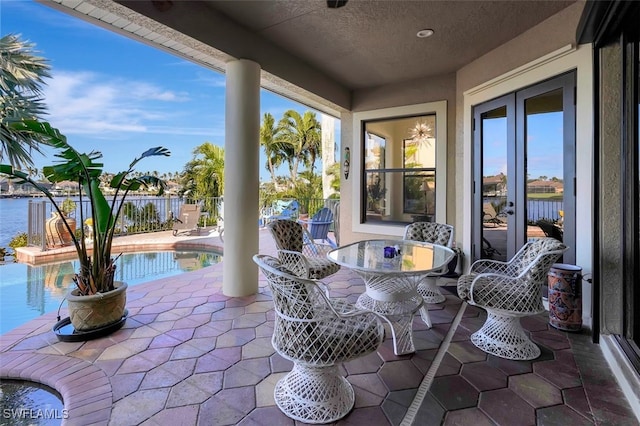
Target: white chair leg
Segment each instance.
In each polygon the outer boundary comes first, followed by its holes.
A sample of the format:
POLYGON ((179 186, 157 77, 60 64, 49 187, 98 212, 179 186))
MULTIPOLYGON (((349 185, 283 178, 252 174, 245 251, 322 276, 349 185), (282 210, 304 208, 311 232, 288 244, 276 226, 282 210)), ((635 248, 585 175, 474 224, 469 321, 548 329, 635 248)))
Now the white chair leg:
POLYGON ((441 292, 437 285, 437 277, 425 277, 419 282, 417 289, 418 293, 423 297, 425 303, 439 303, 443 302, 447 299, 441 292))
POLYGON ((471 335, 471 340, 475 346, 488 353, 499 357, 514 360, 531 360, 539 357, 541 352, 538 346, 531 341, 520 324, 520 318, 510 315, 503 315, 491 310, 487 309, 487 319, 481 329, 471 335))
POLYGON ((282 412, 289 417, 302 422, 314 424, 329 423, 339 420, 348 414, 354 406, 355 398, 352 386, 345 378, 340 375, 337 366, 325 367, 311 367, 296 362, 291 372, 277 382, 274 392, 275 402, 282 412))

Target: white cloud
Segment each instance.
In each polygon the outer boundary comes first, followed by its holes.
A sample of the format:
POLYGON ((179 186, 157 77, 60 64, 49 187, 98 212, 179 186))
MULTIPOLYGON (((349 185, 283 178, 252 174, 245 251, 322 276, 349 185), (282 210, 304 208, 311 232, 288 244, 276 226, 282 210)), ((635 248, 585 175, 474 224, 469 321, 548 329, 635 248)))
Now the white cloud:
POLYGON ((166 124, 176 108, 175 103, 185 104, 189 99, 187 94, 173 91, 145 82, 126 80, 91 72, 58 72, 53 77, 44 91, 49 114, 46 119, 66 134, 99 134, 103 132, 145 132, 159 123, 166 124))

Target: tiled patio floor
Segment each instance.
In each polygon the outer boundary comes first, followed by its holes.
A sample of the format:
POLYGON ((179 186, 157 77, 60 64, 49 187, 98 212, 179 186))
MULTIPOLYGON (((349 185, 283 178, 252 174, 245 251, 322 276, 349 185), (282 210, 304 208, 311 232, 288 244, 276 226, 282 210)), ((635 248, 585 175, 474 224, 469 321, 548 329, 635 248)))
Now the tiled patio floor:
MULTIPOLYGON (((221 263, 204 269, 128 288, 128 318, 123 328, 107 337, 82 343, 59 342, 50 327, 56 322, 55 313, 48 314, 0 337, 0 377, 33 380, 52 386, 61 393, 70 416, 66 425, 133 425, 292 425, 298 423, 285 417, 273 403, 273 387, 292 365, 274 352, 270 341, 273 325, 273 313, 270 295, 261 276, 259 294, 243 298, 229 298, 221 294, 222 268, 221 263)), ((544 315, 522 321, 544 353, 538 360, 527 362, 509 361, 487 355, 470 344, 469 335, 483 324, 484 311, 463 304, 454 294, 447 293, 447 301, 429 307, 434 326, 428 330, 417 315, 414 325, 417 352, 408 356, 394 356, 390 339, 373 355, 345 364, 343 370, 356 392, 355 410, 337 424, 374 425, 633 425, 639 425, 596 345, 591 344, 589 335, 561 332, 549 327, 544 315)), ((364 289, 361 278, 344 268, 328 280, 332 295, 354 301, 364 289)), ((269 233, 261 231, 260 253, 275 253, 269 233)), ((217 237, 193 237, 192 244, 221 245, 217 237)), ((162 236, 154 235, 155 242, 161 243, 162 236)))

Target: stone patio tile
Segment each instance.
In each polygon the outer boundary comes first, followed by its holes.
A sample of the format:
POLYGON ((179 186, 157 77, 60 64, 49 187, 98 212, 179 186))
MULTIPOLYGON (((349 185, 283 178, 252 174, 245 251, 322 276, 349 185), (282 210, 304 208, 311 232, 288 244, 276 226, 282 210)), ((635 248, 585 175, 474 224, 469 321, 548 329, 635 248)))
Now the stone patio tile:
POLYGON ((207 425, 227 425, 236 424, 243 418, 256 408, 254 387, 241 387, 232 389, 224 389, 202 404, 198 420, 198 424, 207 425))
MULTIPOLYGON (((157 314, 146 314, 136 313, 135 316, 135 320, 141 324, 146 325, 147 325, 155 321, 157 317, 157 314)), ((127 323, 130 322, 128 318, 127 323)), ((131 311, 130 309, 130 313, 131 315, 131 311)))
POLYGON ((225 320, 223 321, 218 321, 209 323, 201 326, 196 329, 193 336, 195 338, 217 337, 232 329, 231 328, 232 320, 225 320))
POLYGON ((592 415, 588 400, 587 400, 584 389, 583 387, 574 387, 576 388, 564 389, 562 392, 565 403, 568 406, 578 413, 582 415, 588 419, 593 419, 592 415))
POLYGON ((432 394, 428 393, 425 397, 415 416, 414 424, 419 425, 441 425, 445 412, 441 405, 436 401, 432 394))
POLYGON ((199 404, 207 400, 211 395, 211 394, 186 381, 183 381, 171 387, 165 408, 170 408, 184 406, 191 404, 199 404))
POLYGON ((273 325, 272 320, 271 321, 263 323, 255 328, 256 335, 256 339, 257 338, 265 337, 270 339, 273 334, 274 329, 273 325))
POLYGON ((384 396, 380 396, 373 392, 368 389, 354 386, 355 400, 354 408, 371 407, 378 407, 384 400, 386 395, 386 391, 384 396))
POLYGON ((566 335, 554 330, 547 330, 545 331, 535 331, 530 334, 531 339, 536 343, 547 347, 553 350, 557 350, 566 349, 570 348, 570 343, 566 335))
POLYGON ((231 308, 227 307, 223 310, 218 311, 213 313, 211 318, 212 322, 220 320, 232 320, 241 316, 245 314, 245 307, 239 307, 231 308))
MULTIPOLYGON (((408 407, 397 402, 389 399, 385 399, 382 403, 380 407, 383 413, 381 418, 377 420, 379 424, 383 424, 400 425, 408 410, 408 407), (385 423, 382 423, 383 419, 385 423)), ((347 422, 352 421, 353 423, 353 413, 346 418, 347 422)), ((369 408, 375 408, 374 406, 369 408)))
POLYGON ((119 374, 114 376, 110 379, 114 401, 119 400, 134 392, 139 389, 141 383, 145 375, 144 373, 129 373, 127 374, 119 374))
POLYGON ((541 424, 551 426, 564 426, 568 425, 575 426, 585 426, 592 425, 595 423, 580 415, 565 405, 559 405, 550 407, 537 409, 537 418, 538 424, 541 424))
POLYGON ((166 311, 158 313, 157 321, 177 321, 187 317, 191 315, 193 308, 189 307, 185 308, 174 308, 166 309, 166 311))
POLYGON ((247 314, 263 312, 267 312, 274 309, 274 305, 272 300, 269 297, 269 300, 262 301, 256 302, 246 307, 245 310, 247 314))
POLYGON ((444 421, 443 426, 467 426, 471 425, 476 426, 495 426, 495 423, 490 420, 485 413, 484 413, 479 409, 475 407, 452 411, 449 411, 446 415, 444 421))
POLYGON ((485 361, 487 358, 487 354, 483 351, 476 347, 471 341, 467 341, 465 342, 457 342, 451 343, 448 349, 448 353, 449 353, 461 363, 477 362, 481 361, 485 361))
POLYGON ((280 355, 278 353, 274 353, 273 355, 269 357, 270 364, 272 373, 285 372, 291 371, 293 367, 293 362, 289 360, 284 358, 280 355))
POLYGON ((191 359, 187 360, 170 361, 159 366, 147 372, 139 388, 144 389, 163 388, 173 386, 183 380, 191 374, 196 361, 191 359))
POLYGON ((444 376, 448 375, 457 374, 461 371, 462 364, 450 354, 448 353, 449 352, 445 353, 439 366, 436 373, 436 377, 444 376))
POLYGON ((376 351, 363 357, 358 358, 354 360, 343 363, 343 365, 349 374, 353 374, 374 373, 379 370, 383 363, 376 351))
POLYGON ((257 358, 259 359, 243 360, 232 366, 225 371, 223 385, 225 389, 256 385, 271 373, 268 358, 257 358))
POLYGON ((272 355, 275 351, 271 343, 271 337, 263 337, 261 338, 257 338, 249 342, 242 347, 242 358, 246 359, 262 357, 268 357, 272 355))
POLYGON ((169 392, 168 388, 156 389, 141 390, 122 399, 114 403, 111 415, 110 424, 117 425, 131 425, 138 424, 151 417, 163 409, 169 392))
POLYGON ((241 359, 241 347, 234 347, 232 348, 227 348, 217 349, 209 353, 202 356, 197 360, 196 365, 195 372, 198 373, 218 371, 222 371, 227 369, 241 359))
POLYGON ((216 312, 223 309, 225 305, 224 302, 214 302, 208 301, 204 304, 202 304, 198 306, 194 307, 193 312, 195 314, 210 313, 216 312))
POLYGON ((489 355, 487 359, 488 364, 500 370, 508 376, 512 375, 519 374, 529 373, 533 371, 532 362, 530 361, 522 361, 510 360, 498 357, 491 355, 489 355))
POLYGON ((385 413, 381 407, 364 407, 362 408, 356 408, 344 419, 340 420, 340 424, 358 426, 366 425, 369 426, 387 426, 390 424, 386 417, 385 413))
POLYGON ((104 350, 102 354, 98 358, 99 360, 120 359, 124 359, 141 352, 148 348, 153 339, 149 338, 138 338, 136 339, 130 339, 116 344, 104 350))
POLYGON ((378 375, 374 373, 367 374, 362 374, 350 375, 346 378, 352 385, 354 387, 360 388, 380 397, 384 397, 388 394, 388 390, 384 383, 378 375))
POLYGON ((199 405, 196 404, 192 405, 164 409, 150 418, 150 420, 159 425, 195 425, 197 420, 199 405))
POLYGON ((238 426, 262 426, 267 425, 290 426, 295 426, 295 421, 289 418, 276 407, 274 405, 269 407, 258 407, 238 423, 238 426))
POLYGON ((212 350, 215 346, 215 339, 207 339, 203 341, 203 339, 199 339, 195 341, 195 343, 193 339, 176 346, 173 350, 171 354, 171 359, 173 360, 193 358, 197 358, 207 353, 212 350), (197 345, 199 341, 202 345, 197 345))
POLYGON ((174 294, 177 298, 176 308, 186 308, 188 307, 193 308, 204 305, 208 303, 208 297, 192 297, 194 296, 189 297, 187 293, 182 289, 176 289, 174 294))
POLYGON ((149 346, 149 349, 161 348, 166 347, 174 347, 182 341, 166 334, 161 334, 153 339, 149 346))
POLYGON ((491 366, 485 361, 482 362, 470 363, 462 365, 461 375, 477 389, 481 391, 505 388, 508 384, 507 376, 500 370, 491 366))
POLYGON ((545 331, 549 330, 549 324, 548 315, 543 317, 539 315, 535 315, 533 316, 528 316, 521 318, 520 322, 524 329, 531 332, 536 331, 545 331))
MULTIPOLYGON (((150 303, 145 306, 140 310, 140 314, 146 315, 151 314, 160 314, 171 310, 175 308, 176 306, 175 302, 166 302, 162 303, 158 302, 156 303, 150 303)), ((157 317, 160 318, 160 316, 157 317)))
POLYGON ((255 386, 256 402, 256 407, 266 407, 275 405, 274 394, 274 390, 277 383, 281 378, 285 377, 287 373, 283 372, 281 373, 271 374, 255 386))
POLYGON ((477 405, 479 395, 479 391, 476 389, 467 381, 462 377, 455 374, 450 376, 444 376, 435 378, 428 392, 447 410, 454 410, 473 407, 477 405))
POLYGON ((157 336, 163 333, 163 331, 157 329, 149 326, 147 324, 136 329, 132 335, 132 338, 152 338, 157 336))
POLYGON ((438 349, 442 342, 442 338, 431 330, 430 329, 426 330, 416 331, 414 328, 414 343, 417 351, 422 350, 438 349))
POLYGON ((417 388, 420 384, 424 376, 410 360, 403 360, 401 361, 389 362, 384 364, 378 372, 384 383, 390 391, 394 391, 404 389, 417 388))
POLYGON ((193 338, 194 330, 192 329, 187 328, 179 329, 173 329, 173 328, 165 333, 167 335, 181 342, 184 342, 189 340, 193 338))
POLYGON ((509 378, 509 388, 535 408, 547 407, 563 403, 562 395, 559 389, 536 374, 529 373, 521 375, 513 376, 509 378))
POLYGON ((175 321, 174 325, 174 329, 191 328, 195 328, 201 325, 209 323, 211 319, 211 314, 206 313, 204 314, 191 314, 187 317, 181 318, 175 321))
POLYGON ((219 336, 218 335, 216 346, 219 348, 241 346, 254 339, 255 339, 255 330, 247 328, 243 328, 241 329, 233 329, 219 336))
POLYGON ((237 318, 232 321, 232 328, 254 328, 266 322, 266 315, 263 311, 262 313, 248 313, 237 318))
POLYGON ((450 324, 455 316, 455 313, 453 313, 443 309, 444 310, 436 310, 430 311, 431 320, 433 324, 450 324))
POLYGON ((583 385, 578 369, 559 361, 551 360, 553 361, 544 361, 533 364, 533 372, 550 382, 560 389, 565 389, 583 385))
POLYGON ((481 391, 478 407, 482 410, 495 422, 500 425, 532 425, 536 424, 535 417, 535 410, 525 401, 509 389, 502 389, 482 392, 481 391))

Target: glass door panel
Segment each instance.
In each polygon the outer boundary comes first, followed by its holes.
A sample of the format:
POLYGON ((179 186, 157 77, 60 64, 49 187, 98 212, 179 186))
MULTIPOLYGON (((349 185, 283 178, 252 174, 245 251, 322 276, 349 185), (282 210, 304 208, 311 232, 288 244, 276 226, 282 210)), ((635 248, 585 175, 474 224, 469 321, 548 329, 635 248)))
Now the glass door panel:
POLYGON ((481 128, 483 145, 482 154, 482 244, 481 257, 502 260, 506 260, 507 250, 507 242, 508 220, 505 212, 505 208, 508 196, 507 178, 508 174, 507 167, 508 154, 507 109, 505 105, 481 114, 481 128))
POLYGON ((509 95, 477 106, 474 110, 474 126, 475 154, 478 158, 475 162, 474 197, 474 216, 475 222, 473 234, 473 258, 489 258, 499 260, 506 260, 509 253, 514 247, 508 236, 513 220, 507 213, 507 206, 514 198, 514 184, 510 178, 510 170, 514 169, 515 150, 514 119, 514 95, 509 95))
POLYGON ((575 105, 574 101, 575 73, 569 73, 474 107, 474 162, 473 237, 472 259, 489 258, 499 260, 509 260, 529 239, 549 235, 564 241, 570 247, 562 260, 567 263, 575 263, 575 105))
POLYGON ((563 206, 564 179, 563 158, 563 98, 562 89, 557 89, 550 92, 529 98, 524 101, 525 111, 525 129, 526 135, 524 172, 526 177, 524 213, 527 223, 526 240, 546 235, 562 238, 564 213, 563 206))

